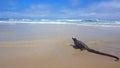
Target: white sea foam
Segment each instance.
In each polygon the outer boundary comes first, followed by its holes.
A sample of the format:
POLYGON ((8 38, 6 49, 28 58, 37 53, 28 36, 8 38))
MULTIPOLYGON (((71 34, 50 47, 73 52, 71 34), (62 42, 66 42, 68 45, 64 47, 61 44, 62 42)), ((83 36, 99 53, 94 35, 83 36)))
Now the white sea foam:
POLYGON ((61 24, 72 25, 83 26, 87 26, 100 27, 120 27, 120 21, 108 22, 110 21, 98 21, 94 22, 96 21, 92 22, 90 20, 90 23, 87 19, 87 21, 77 20, 40 20, 42 21, 37 20, 33 20, 25 19, 19 20, 9 19, 11 20, 4 21, 0 21, 1 24, 59 24, 63 25, 61 24))

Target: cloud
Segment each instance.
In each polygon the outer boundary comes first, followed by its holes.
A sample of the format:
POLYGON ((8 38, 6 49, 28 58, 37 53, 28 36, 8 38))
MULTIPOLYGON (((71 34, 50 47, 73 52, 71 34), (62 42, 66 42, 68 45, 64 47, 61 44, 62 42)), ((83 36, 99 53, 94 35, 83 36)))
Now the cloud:
POLYGON ((19 12, 20 11, 13 12, 15 11, 1 11, 0 14, 1 12, 0 17, 33 17, 38 18, 36 17, 40 18, 45 17, 50 17, 51 14, 53 9, 53 6, 49 4, 31 4, 28 8, 24 9, 23 10, 19 12))
POLYGON ((62 9, 61 12, 68 16, 75 17, 83 17, 94 18, 92 17, 97 18, 109 18, 110 17, 115 18, 119 17, 120 18, 119 14, 120 16, 120 3, 119 5, 120 1, 118 0, 105 0, 107 1, 95 2, 91 4, 88 4, 90 5, 85 8, 79 8, 72 10, 74 9, 66 8, 62 9))
POLYGON ((120 16, 120 3, 119 5, 120 1, 116 0, 111 0, 113 1, 107 1, 101 2, 97 4, 91 5, 92 6, 88 7, 88 10, 85 10, 91 12, 96 13, 96 15, 101 16, 105 16, 103 17, 107 16, 106 17, 112 16, 110 17, 118 17, 119 14, 120 16))
POLYGON ((52 11, 53 7, 49 4, 40 4, 36 5, 32 5, 25 11, 31 15, 32 13, 33 15, 31 16, 36 16, 34 15, 43 17, 49 15, 52 11))

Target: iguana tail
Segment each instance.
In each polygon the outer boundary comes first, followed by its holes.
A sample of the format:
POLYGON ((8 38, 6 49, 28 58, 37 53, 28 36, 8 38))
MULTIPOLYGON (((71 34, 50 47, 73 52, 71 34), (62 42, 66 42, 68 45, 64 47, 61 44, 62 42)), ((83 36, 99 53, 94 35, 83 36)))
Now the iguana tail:
POLYGON ((87 51, 98 54, 111 57, 117 59, 114 61, 119 61, 119 58, 116 56, 105 53, 100 52, 89 48, 85 50, 87 50, 87 51))

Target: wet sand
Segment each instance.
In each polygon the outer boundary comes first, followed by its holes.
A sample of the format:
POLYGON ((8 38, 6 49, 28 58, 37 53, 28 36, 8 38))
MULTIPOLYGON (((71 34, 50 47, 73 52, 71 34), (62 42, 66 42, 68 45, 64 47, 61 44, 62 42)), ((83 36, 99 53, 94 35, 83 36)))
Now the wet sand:
POLYGON ((77 50, 72 47, 71 44, 73 44, 71 37, 76 37, 86 43, 88 46, 89 47, 99 51, 104 52, 115 55, 119 57, 120 57, 120 32, 120 28, 112 28, 92 27, 81 26, 69 25, 25 25, 21 24, 23 25, 13 25, 2 27, 2 29, 0 29, 0 37, 3 39, 0 39, 0 68, 120 68, 120 61, 117 62, 112 58, 91 53, 90 52, 77 50), (23 29, 19 29, 22 27, 23 27, 23 29))

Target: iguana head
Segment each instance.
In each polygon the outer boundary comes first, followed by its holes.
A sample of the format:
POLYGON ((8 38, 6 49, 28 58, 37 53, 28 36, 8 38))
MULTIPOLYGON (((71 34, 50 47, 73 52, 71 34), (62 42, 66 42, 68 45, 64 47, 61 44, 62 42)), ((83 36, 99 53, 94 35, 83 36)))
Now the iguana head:
POLYGON ((72 41, 73 39, 74 41, 78 39, 72 37, 72 41))

